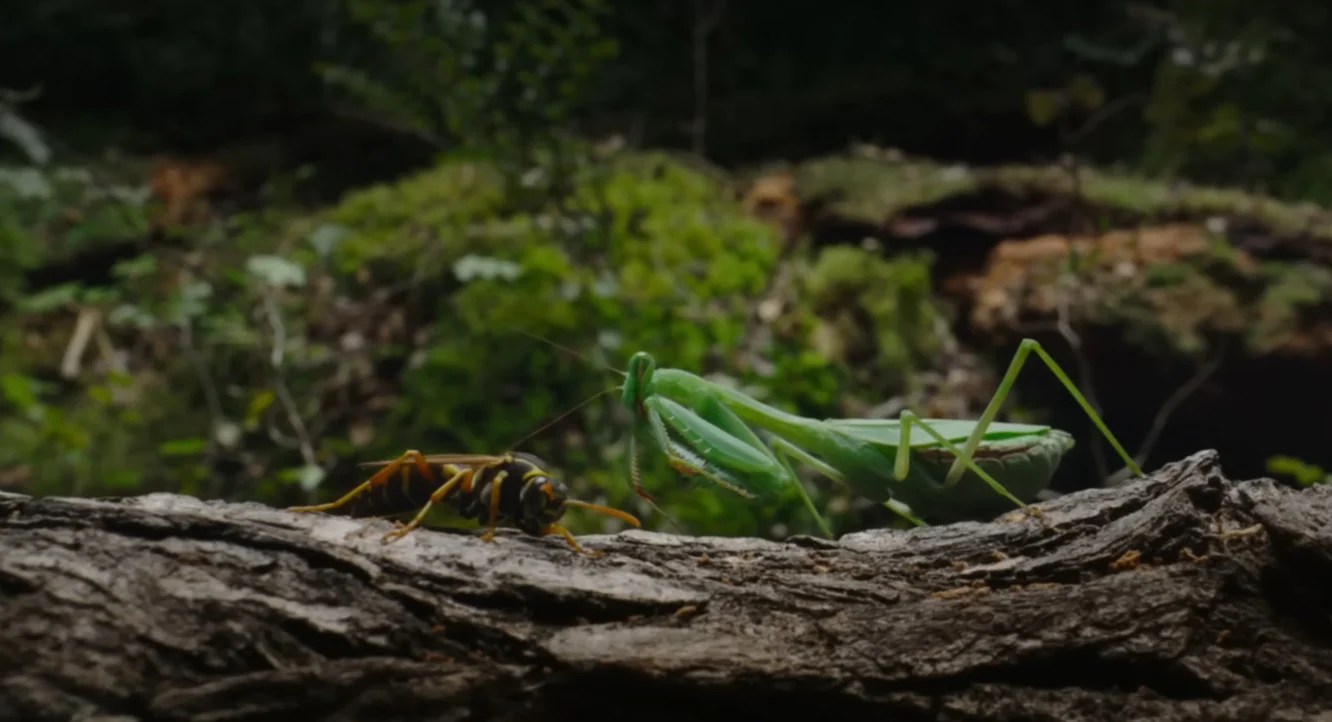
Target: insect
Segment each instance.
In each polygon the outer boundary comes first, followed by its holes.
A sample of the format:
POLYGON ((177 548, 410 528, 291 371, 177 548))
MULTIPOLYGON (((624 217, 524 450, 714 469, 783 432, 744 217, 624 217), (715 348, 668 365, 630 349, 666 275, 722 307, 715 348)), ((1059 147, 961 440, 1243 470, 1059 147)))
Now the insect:
POLYGON ((639 496, 652 501, 638 477, 639 446, 653 446, 665 454, 671 466, 684 475, 702 478, 743 497, 767 496, 794 488, 829 539, 834 536, 796 475, 791 461, 802 463, 922 526, 925 519, 949 521, 992 516, 1003 511, 996 495, 1025 510, 1026 502, 1048 485, 1061 460, 1075 443, 1070 433, 1047 426, 993 421, 1031 352, 1036 354, 1054 373, 1137 476, 1143 473, 1060 367, 1034 339, 1023 339, 1002 381, 979 420, 926 419, 904 410, 897 420, 803 418, 769 406, 733 388, 715 384, 684 370, 657 367, 654 358, 644 351, 633 355, 621 390, 623 403, 634 415, 630 446, 632 487, 639 496), (749 425, 765 431, 770 441, 765 444, 749 425))
POLYGON ((464 519, 479 519, 487 513, 488 527, 482 539, 490 543, 501 521, 535 536, 559 534, 578 552, 600 557, 602 552, 587 552, 569 531, 558 523, 569 507, 581 507, 618 518, 636 527, 642 526, 637 517, 622 511, 568 498, 565 486, 548 471, 544 462, 532 454, 513 452, 497 455, 438 454, 424 455, 415 450, 409 450, 393 461, 362 462, 361 467, 381 467, 372 477, 337 500, 326 504, 287 508, 299 512, 322 512, 342 510, 352 517, 386 516, 420 508, 412 521, 387 533, 384 538, 385 543, 401 538, 419 526, 432 507, 441 503, 450 504, 464 519))

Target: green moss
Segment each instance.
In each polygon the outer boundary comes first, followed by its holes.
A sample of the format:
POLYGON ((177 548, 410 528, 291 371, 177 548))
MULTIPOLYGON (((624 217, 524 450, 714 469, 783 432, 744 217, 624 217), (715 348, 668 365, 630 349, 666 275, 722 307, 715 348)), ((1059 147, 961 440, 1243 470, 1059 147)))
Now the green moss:
MULTIPOLYGON (((25 296, 0 322, 1 470, 33 467, 32 491, 95 493, 155 488, 237 496, 283 505, 329 496, 363 479, 351 462, 394 457, 404 451, 491 453, 517 447, 546 457, 578 497, 639 512, 656 529, 665 525, 629 488, 628 415, 613 391, 632 352, 649 350, 663 366, 685 368, 807 417, 841 416, 914 390, 912 378, 939 365, 941 313, 934 305, 929 254, 883 256, 872 248, 796 246, 785 258, 777 230, 745 215, 725 174, 664 153, 628 153, 580 163, 558 184, 535 173, 513 177, 476 158, 453 157, 399 182, 353 192, 335 206, 309 214, 275 206, 185 235, 171 251, 125 259, 105 287, 56 288, 25 296), (52 385, 82 306, 103 311, 109 352, 88 351, 78 381, 52 385), (609 392, 552 426, 542 427, 601 392, 609 392)), ((1293 334, 1330 281, 1325 272, 1286 266, 1251 271, 1233 247, 1221 243, 1196 259, 1142 269, 1133 282, 1089 257, 1069 266, 1083 276, 1074 311, 1085 322, 1126 325, 1140 342, 1200 354, 1214 331, 1243 332, 1255 324, 1293 334)), ((1016 192, 1062 182, 1047 170, 963 172, 923 163, 859 156, 804 163, 796 169, 800 193, 830 197, 836 210, 876 224, 916 206, 999 183, 1016 192)), ((795 495, 752 502, 682 477, 655 455, 644 457, 643 479, 672 514, 697 533, 762 535, 816 530, 795 495)), ((1181 196, 1130 179, 1088 174, 1085 188, 1092 196, 1136 212, 1179 206, 1181 196)), ((821 479, 818 497, 840 511, 832 521, 842 529, 859 511, 850 494, 821 479)), ((39 220, 16 224, 25 239, 50 231, 66 244, 80 243, 39 220)), ((576 512, 570 526, 579 533, 606 528, 601 517, 576 512)), ((1200 195, 1187 201, 1200 209, 1234 199, 1200 195)))
POLYGON ((1257 302, 1256 321, 1249 329, 1247 342, 1256 353, 1270 353, 1294 342, 1310 313, 1325 306, 1327 299, 1332 297, 1332 270, 1308 263, 1274 263, 1264 264, 1264 271, 1270 280, 1257 302))
POLYGON ((977 189, 977 178, 973 172, 963 167, 947 167, 925 162, 863 157, 849 155, 817 159, 802 164, 795 169, 799 195, 804 198, 830 198, 829 211, 841 218, 871 224, 884 223, 909 208, 935 202, 977 189))
POLYGON ((1056 166, 1018 165, 972 168, 943 165, 920 159, 907 159, 888 150, 862 149, 855 153, 811 160, 794 167, 800 196, 805 199, 832 198, 828 211, 845 220, 875 224, 884 223, 904 211, 993 187, 1019 196, 1037 192, 1066 196, 1079 193, 1094 205, 1108 211, 1148 218, 1181 216, 1196 218, 1219 216, 1249 219, 1266 225, 1276 235, 1305 235, 1320 239, 1332 239, 1332 221, 1323 210, 1309 203, 1289 203, 1235 189, 1153 179, 1139 174, 1080 166, 1076 179, 1067 168, 1056 166))
MULTIPOLYGON (((660 363, 736 381, 788 403, 787 386, 819 390, 811 398, 832 405, 842 393, 843 375, 829 359, 799 352, 806 338, 778 339, 757 351, 774 362, 768 373, 740 372, 739 358, 750 352, 753 301, 765 291, 777 265, 781 241, 770 227, 746 216, 720 174, 661 153, 623 154, 581 167, 568 181, 569 195, 533 205, 529 195, 520 202, 495 168, 467 159, 452 159, 400 183, 351 194, 338 206, 294 225, 287 235, 299 238, 335 226, 337 242, 329 255, 334 282, 345 293, 359 298, 389 286, 408 289, 421 324, 400 334, 419 338, 400 347, 376 346, 374 357, 406 362, 396 403, 376 420, 375 442, 356 451, 361 458, 390 458, 408 447, 444 452, 496 452, 510 448, 543 425, 619 381, 601 365, 622 366, 634 350, 650 350, 660 363), (552 344, 575 348, 583 358, 564 352, 552 344)), ((577 495, 647 512, 650 527, 664 523, 633 497, 628 484, 627 419, 615 398, 585 407, 565 421, 520 445, 555 464, 577 495)), ((678 519, 708 533, 767 534, 775 524, 812 531, 794 496, 754 503, 712 488, 696 488, 654 456, 644 460, 644 479, 678 519)), ((601 519, 577 513, 575 528, 600 528, 601 519)))
POLYGON ((1093 168, 1079 168, 1077 183, 1067 169, 1047 166, 1008 166, 978 171, 982 184, 1018 192, 1041 191, 1067 196, 1078 191, 1093 204, 1109 210, 1125 212, 1146 218, 1168 216, 1203 218, 1214 215, 1252 219, 1267 225, 1274 234, 1307 233, 1320 238, 1332 237, 1332 226, 1321 211, 1307 204, 1287 203, 1234 189, 1168 182, 1130 173, 1115 173, 1093 168))
POLYGON ((0 167, 0 301, 11 301, 22 295, 24 273, 39 267, 64 262, 79 253, 100 248, 136 243, 148 231, 149 193, 145 187, 100 179, 88 170, 73 168, 0 167))
POLYGON ((857 371, 857 387, 872 393, 899 387, 911 371, 932 366, 940 346, 936 324, 940 319, 933 305, 930 272, 931 254, 920 254, 889 261, 870 251, 848 246, 822 249, 806 280, 806 291, 814 312, 836 327, 837 350, 827 355, 857 371))

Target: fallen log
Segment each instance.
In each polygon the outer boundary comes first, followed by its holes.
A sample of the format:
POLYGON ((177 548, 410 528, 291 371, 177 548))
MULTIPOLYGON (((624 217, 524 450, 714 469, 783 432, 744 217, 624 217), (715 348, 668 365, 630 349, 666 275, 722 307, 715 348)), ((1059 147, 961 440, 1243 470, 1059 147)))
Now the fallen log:
POLYGON ((490 544, 471 531, 422 530, 388 546, 380 542, 389 522, 294 514, 256 504, 228 504, 160 493, 118 501, 0 495, 0 719, 164 721, 353 720, 687 720, 800 719, 859 720, 1309 720, 1332 707, 1332 488, 1290 489, 1267 479, 1234 483, 1223 476, 1217 453, 1205 450, 1124 487, 1084 491, 1043 503, 1044 519, 1014 513, 993 522, 855 533, 837 541, 698 538, 636 531, 580 539, 606 557, 580 557, 559 540, 502 533, 490 544))

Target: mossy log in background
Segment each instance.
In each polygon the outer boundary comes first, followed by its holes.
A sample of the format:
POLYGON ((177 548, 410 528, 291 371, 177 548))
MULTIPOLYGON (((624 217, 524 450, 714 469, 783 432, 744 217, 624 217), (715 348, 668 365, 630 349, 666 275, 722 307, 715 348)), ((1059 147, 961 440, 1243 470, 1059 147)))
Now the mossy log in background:
POLYGON ((1328 646, 1328 572, 1332 564, 1332 487, 1295 491, 1266 480, 1226 480, 1215 452, 1200 452, 1122 488, 1091 490, 1044 503, 1044 521, 1014 513, 998 520, 905 531, 879 530, 847 535, 835 543, 798 537, 782 543, 740 538, 695 538, 644 532, 583 538, 606 557, 577 556, 559 541, 504 533, 488 545, 471 532, 421 531, 387 547, 380 542, 389 522, 294 514, 254 504, 205 503, 189 497, 154 495, 120 501, 0 496, 0 650, 0 718, 25 720, 530 719, 729 720, 794 715, 810 719, 1053 720, 1309 720, 1332 703, 1332 653, 1328 646))

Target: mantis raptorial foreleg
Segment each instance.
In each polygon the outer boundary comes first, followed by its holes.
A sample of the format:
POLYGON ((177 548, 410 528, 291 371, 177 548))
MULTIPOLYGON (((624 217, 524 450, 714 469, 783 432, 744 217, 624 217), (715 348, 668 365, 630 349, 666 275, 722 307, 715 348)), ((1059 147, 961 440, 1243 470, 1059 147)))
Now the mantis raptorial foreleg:
POLYGON ((785 459, 768 446, 717 396, 709 394, 699 402, 697 413, 669 399, 656 396, 645 404, 648 418, 658 445, 665 449, 670 463, 678 471, 687 475, 698 475, 742 496, 751 499, 754 495, 742 488, 734 473, 759 473, 776 482, 775 486, 794 488, 826 536, 835 538, 830 527, 818 512, 807 491, 785 459), (692 445, 692 449, 676 444, 667 433, 667 423, 692 445))
POLYGON ((956 457, 945 479, 945 486, 954 486, 962 476, 964 466, 971 461, 986 432, 1013 386, 1018 375, 1031 353, 1035 352, 1060 381, 1107 439, 1132 471, 1139 476, 1144 475, 1139 466, 1123 448, 1070 378, 1035 339, 1023 339, 995 393, 972 432, 960 450, 954 450, 956 457))
MULTIPOLYGON (((654 440, 666 455, 671 466, 683 474, 701 476, 745 498, 752 498, 753 494, 742 488, 739 484, 724 478, 726 458, 720 450, 707 445, 700 435, 704 424, 712 424, 674 402, 660 397, 655 397, 645 402, 645 410, 654 440), (696 448, 683 447, 672 439, 662 413, 664 407, 669 411, 672 426, 696 448)), ((714 434, 727 433, 713 425, 714 434)))

